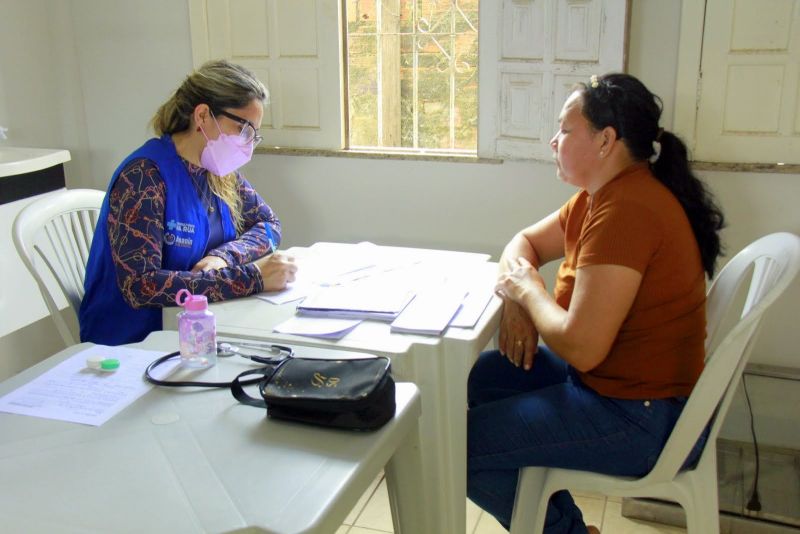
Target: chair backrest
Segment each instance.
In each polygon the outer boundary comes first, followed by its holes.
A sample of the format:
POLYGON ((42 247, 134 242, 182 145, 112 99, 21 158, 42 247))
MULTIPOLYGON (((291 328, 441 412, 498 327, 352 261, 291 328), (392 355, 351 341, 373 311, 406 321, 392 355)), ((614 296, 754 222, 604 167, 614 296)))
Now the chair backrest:
POLYGON ((85 268, 100 209, 105 193, 101 191, 85 189, 58 190, 32 202, 20 211, 14 221, 12 234, 15 246, 23 262, 35 280, 61 337, 68 346, 76 342, 68 326, 61 316, 53 295, 44 280, 42 261, 53 277, 76 314, 84 294, 84 285, 85 268))
MULTIPOLYGON (((645 478, 649 480, 671 480, 677 474, 706 425, 713 419, 708 440, 715 440, 719 432, 751 351, 765 312, 790 284, 800 269, 800 237, 790 233, 774 233, 761 238, 749 245, 728 262, 715 279, 709 290, 707 300, 707 347, 714 347, 706 359, 706 365, 654 468, 645 478), (748 273, 752 273, 746 299, 737 322, 726 332, 720 328, 731 308, 740 287, 747 279, 748 273)), ((707 454, 716 454, 715 447, 706 447, 701 458, 707 454)))

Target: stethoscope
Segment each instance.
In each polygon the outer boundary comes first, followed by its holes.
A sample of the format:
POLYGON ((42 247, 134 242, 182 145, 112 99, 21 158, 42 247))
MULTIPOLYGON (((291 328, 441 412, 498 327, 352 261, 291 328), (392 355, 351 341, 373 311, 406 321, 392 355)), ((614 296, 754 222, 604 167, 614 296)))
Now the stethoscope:
POLYGON ((217 357, 228 357, 236 355, 249 359, 258 363, 277 363, 274 358, 267 358, 260 356, 245 354, 242 351, 243 348, 255 349, 273 355, 280 360, 291 357, 295 354, 292 348, 284 345, 265 343, 243 342, 231 342, 223 341, 217 343, 217 357))
MULTIPOLYGON (((224 358, 236 355, 266 366, 277 366, 294 356, 294 351, 291 347, 283 345, 266 343, 236 342, 221 341, 217 343, 217 356, 224 358), (243 353, 242 348, 256 349, 271 355, 269 357, 243 353)), ((180 357, 180 351, 175 351, 159 358, 150 363, 145 370, 144 375, 145 380, 155 385, 171 387, 193 387, 226 388, 231 387, 235 381, 241 386, 255 384, 261 381, 264 373, 255 378, 241 379, 236 378, 232 381, 228 382, 173 381, 159 379, 152 376, 151 371, 160 365, 173 358, 180 357)), ((251 370, 242 374, 253 374, 251 370)))

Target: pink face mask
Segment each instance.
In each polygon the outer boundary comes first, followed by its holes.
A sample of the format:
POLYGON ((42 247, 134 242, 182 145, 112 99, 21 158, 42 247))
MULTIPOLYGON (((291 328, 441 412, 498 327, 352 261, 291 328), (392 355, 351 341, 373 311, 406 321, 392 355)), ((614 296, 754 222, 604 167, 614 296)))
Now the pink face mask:
POLYGON ((218 139, 210 140, 201 127, 201 131, 208 142, 201 153, 200 163, 203 167, 218 176, 224 176, 236 170, 251 160, 254 147, 253 143, 243 142, 241 136, 223 133, 215 117, 214 119, 220 133, 218 139))

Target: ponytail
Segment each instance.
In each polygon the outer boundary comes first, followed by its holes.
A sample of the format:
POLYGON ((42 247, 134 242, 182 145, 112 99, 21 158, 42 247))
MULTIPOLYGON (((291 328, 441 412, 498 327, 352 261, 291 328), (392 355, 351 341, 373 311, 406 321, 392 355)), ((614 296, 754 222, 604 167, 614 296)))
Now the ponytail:
POLYGON ((700 249, 703 267, 710 279, 715 275, 717 257, 723 252, 719 232, 725 225, 724 215, 705 185, 690 169, 686 145, 671 132, 663 131, 660 136, 659 141, 661 148, 659 156, 651 165, 653 173, 675 196, 685 211, 700 249))

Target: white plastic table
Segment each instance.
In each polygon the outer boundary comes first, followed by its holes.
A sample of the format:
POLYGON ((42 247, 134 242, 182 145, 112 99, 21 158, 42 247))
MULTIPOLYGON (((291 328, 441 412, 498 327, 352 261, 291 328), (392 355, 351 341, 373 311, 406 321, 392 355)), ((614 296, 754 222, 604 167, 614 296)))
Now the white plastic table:
MULTIPOLYGON (((423 472, 421 480, 411 471, 396 471, 393 464, 386 469, 390 501, 401 509, 413 508, 418 511, 411 530, 403 529, 401 534, 463 534, 466 528, 466 387, 469 370, 480 351, 490 342, 499 324, 501 308, 501 300, 494 296, 474 328, 448 328, 442 336, 429 336, 392 333, 388 323, 377 321, 365 321, 340 340, 334 341, 274 333, 272 328, 295 314, 296 302, 279 305, 270 304, 254 297, 212 304, 210 308, 216 316, 218 334, 248 339, 367 352, 390 357, 394 379, 413 382, 419 387, 422 399, 422 411, 418 446, 422 454, 423 472)), ((485 290, 488 281, 495 280, 497 264, 483 263, 474 286, 485 290)), ((164 308, 164 328, 176 329, 176 308, 164 308)), ((448 258, 448 252, 441 250, 442 258, 448 258)), ((460 269, 456 263, 452 269, 460 269)))
MULTIPOLYGON (((238 404, 228 390, 215 390, 154 388, 100 427, 0 413, 0 514, 3 532, 146 532, 150 533, 221 532, 244 529, 249 532, 330 534, 336 530, 383 467, 396 471, 420 471, 421 465, 415 445, 420 404, 418 389, 412 384, 398 382, 396 418, 375 432, 355 432, 315 427, 266 419, 265 410, 238 404)), ((0 384, 0 395, 8 393, 90 344, 81 344, 67 349, 0 384)), ((135 347, 172 352, 178 344, 176 332, 156 332, 135 347)), ((241 358, 224 360, 210 373, 222 377, 247 368, 249 362, 241 358)), ((414 510, 395 510, 394 520, 397 530, 414 532, 414 510)), ((400 499, 413 503, 414 495, 400 499)), ((313 348, 303 352, 314 357, 313 348)))

